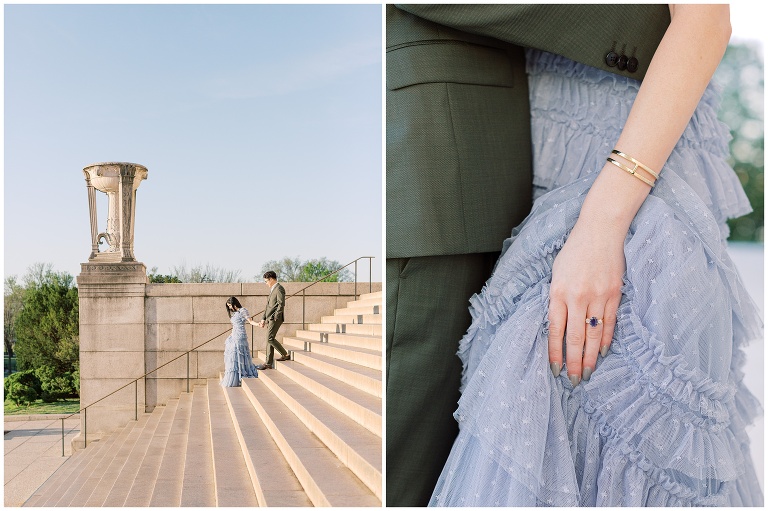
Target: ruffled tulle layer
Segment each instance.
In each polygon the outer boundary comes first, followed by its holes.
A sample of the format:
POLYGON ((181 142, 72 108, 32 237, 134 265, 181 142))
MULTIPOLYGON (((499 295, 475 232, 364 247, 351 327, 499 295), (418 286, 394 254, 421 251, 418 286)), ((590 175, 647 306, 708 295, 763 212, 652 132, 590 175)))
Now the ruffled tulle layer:
POLYGON ((547 314, 552 263, 577 219, 583 200, 617 137, 637 88, 636 83, 550 55, 529 53, 534 135, 536 182, 541 189, 531 213, 506 242, 492 277, 471 301, 472 325, 460 344, 459 355, 464 364, 462 395, 455 415, 461 430, 432 497, 431 505, 524 506, 542 505, 635 506, 762 505, 763 499, 750 456, 745 428, 762 409, 743 384, 744 344, 762 337, 762 321, 726 252, 724 219, 749 211, 749 205, 732 170, 724 163, 728 132, 716 121, 716 92, 708 90, 689 127, 662 172, 659 181, 633 221, 624 245, 627 268, 615 335, 607 357, 600 357, 592 377, 573 388, 565 370, 556 379, 549 370, 547 348, 547 314), (609 113, 590 104, 598 99, 608 106, 609 113))
POLYGON ((247 342, 241 342, 236 338, 230 337, 226 340, 224 353, 225 363, 225 371, 220 385, 224 387, 240 387, 242 378, 258 378, 258 371, 252 360, 247 342))

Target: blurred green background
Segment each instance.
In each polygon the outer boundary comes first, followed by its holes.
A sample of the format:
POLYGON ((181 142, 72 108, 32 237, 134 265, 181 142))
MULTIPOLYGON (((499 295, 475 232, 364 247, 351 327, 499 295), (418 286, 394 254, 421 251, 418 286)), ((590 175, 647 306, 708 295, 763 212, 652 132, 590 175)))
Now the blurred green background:
POLYGON ((752 213, 728 222, 731 232, 729 241, 751 241, 763 243, 764 239, 764 90, 764 74, 760 43, 745 43, 730 43, 722 61, 715 74, 714 80, 723 87, 723 99, 719 116, 729 127, 733 138, 730 143, 730 163, 738 175, 753 208, 752 213))

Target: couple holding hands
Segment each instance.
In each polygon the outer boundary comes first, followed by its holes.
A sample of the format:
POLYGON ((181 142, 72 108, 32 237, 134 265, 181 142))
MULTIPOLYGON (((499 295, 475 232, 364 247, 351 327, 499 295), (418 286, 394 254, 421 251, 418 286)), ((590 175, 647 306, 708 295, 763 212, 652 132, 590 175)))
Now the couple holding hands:
POLYGON ((236 297, 230 297, 225 304, 232 324, 232 332, 226 341, 224 354, 225 364, 225 370, 223 378, 220 384, 225 387, 240 387, 242 378, 257 378, 257 370, 272 369, 274 362, 274 351, 277 350, 282 356, 276 360, 281 361, 289 360, 290 357, 285 349, 276 339, 277 332, 284 321, 285 295, 285 289, 278 283, 275 271, 267 271, 263 276, 265 284, 270 287, 270 293, 267 300, 267 306, 261 318, 258 322, 252 320, 248 313, 247 309, 242 306, 236 297), (265 364, 255 366, 252 361, 245 328, 245 322, 261 328, 267 328, 267 359, 265 364))

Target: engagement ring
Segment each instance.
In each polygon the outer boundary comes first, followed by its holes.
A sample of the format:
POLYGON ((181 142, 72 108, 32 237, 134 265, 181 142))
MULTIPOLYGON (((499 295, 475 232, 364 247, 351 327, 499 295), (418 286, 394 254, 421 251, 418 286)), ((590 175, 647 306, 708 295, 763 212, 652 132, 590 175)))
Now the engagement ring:
POLYGON ((597 326, 602 324, 604 320, 598 318, 594 316, 590 317, 592 318, 586 318, 585 323, 590 325, 592 327, 597 327, 597 326))

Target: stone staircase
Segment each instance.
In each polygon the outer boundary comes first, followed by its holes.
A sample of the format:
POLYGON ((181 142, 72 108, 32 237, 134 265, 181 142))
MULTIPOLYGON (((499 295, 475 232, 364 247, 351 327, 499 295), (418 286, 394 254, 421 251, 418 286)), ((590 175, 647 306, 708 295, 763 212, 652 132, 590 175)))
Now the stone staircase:
MULTIPOLYGON (((359 299, 292 336, 283 338, 283 345, 293 353, 292 361, 276 362, 275 369, 260 371, 258 379, 244 379, 242 387, 222 388, 214 378, 142 416, 116 432, 73 454, 30 498, 23 506, 133 506, 137 507, 288 506, 382 506, 382 357, 381 292, 361 295, 359 299)), ((259 352, 255 362, 263 362, 264 352, 259 352)))

